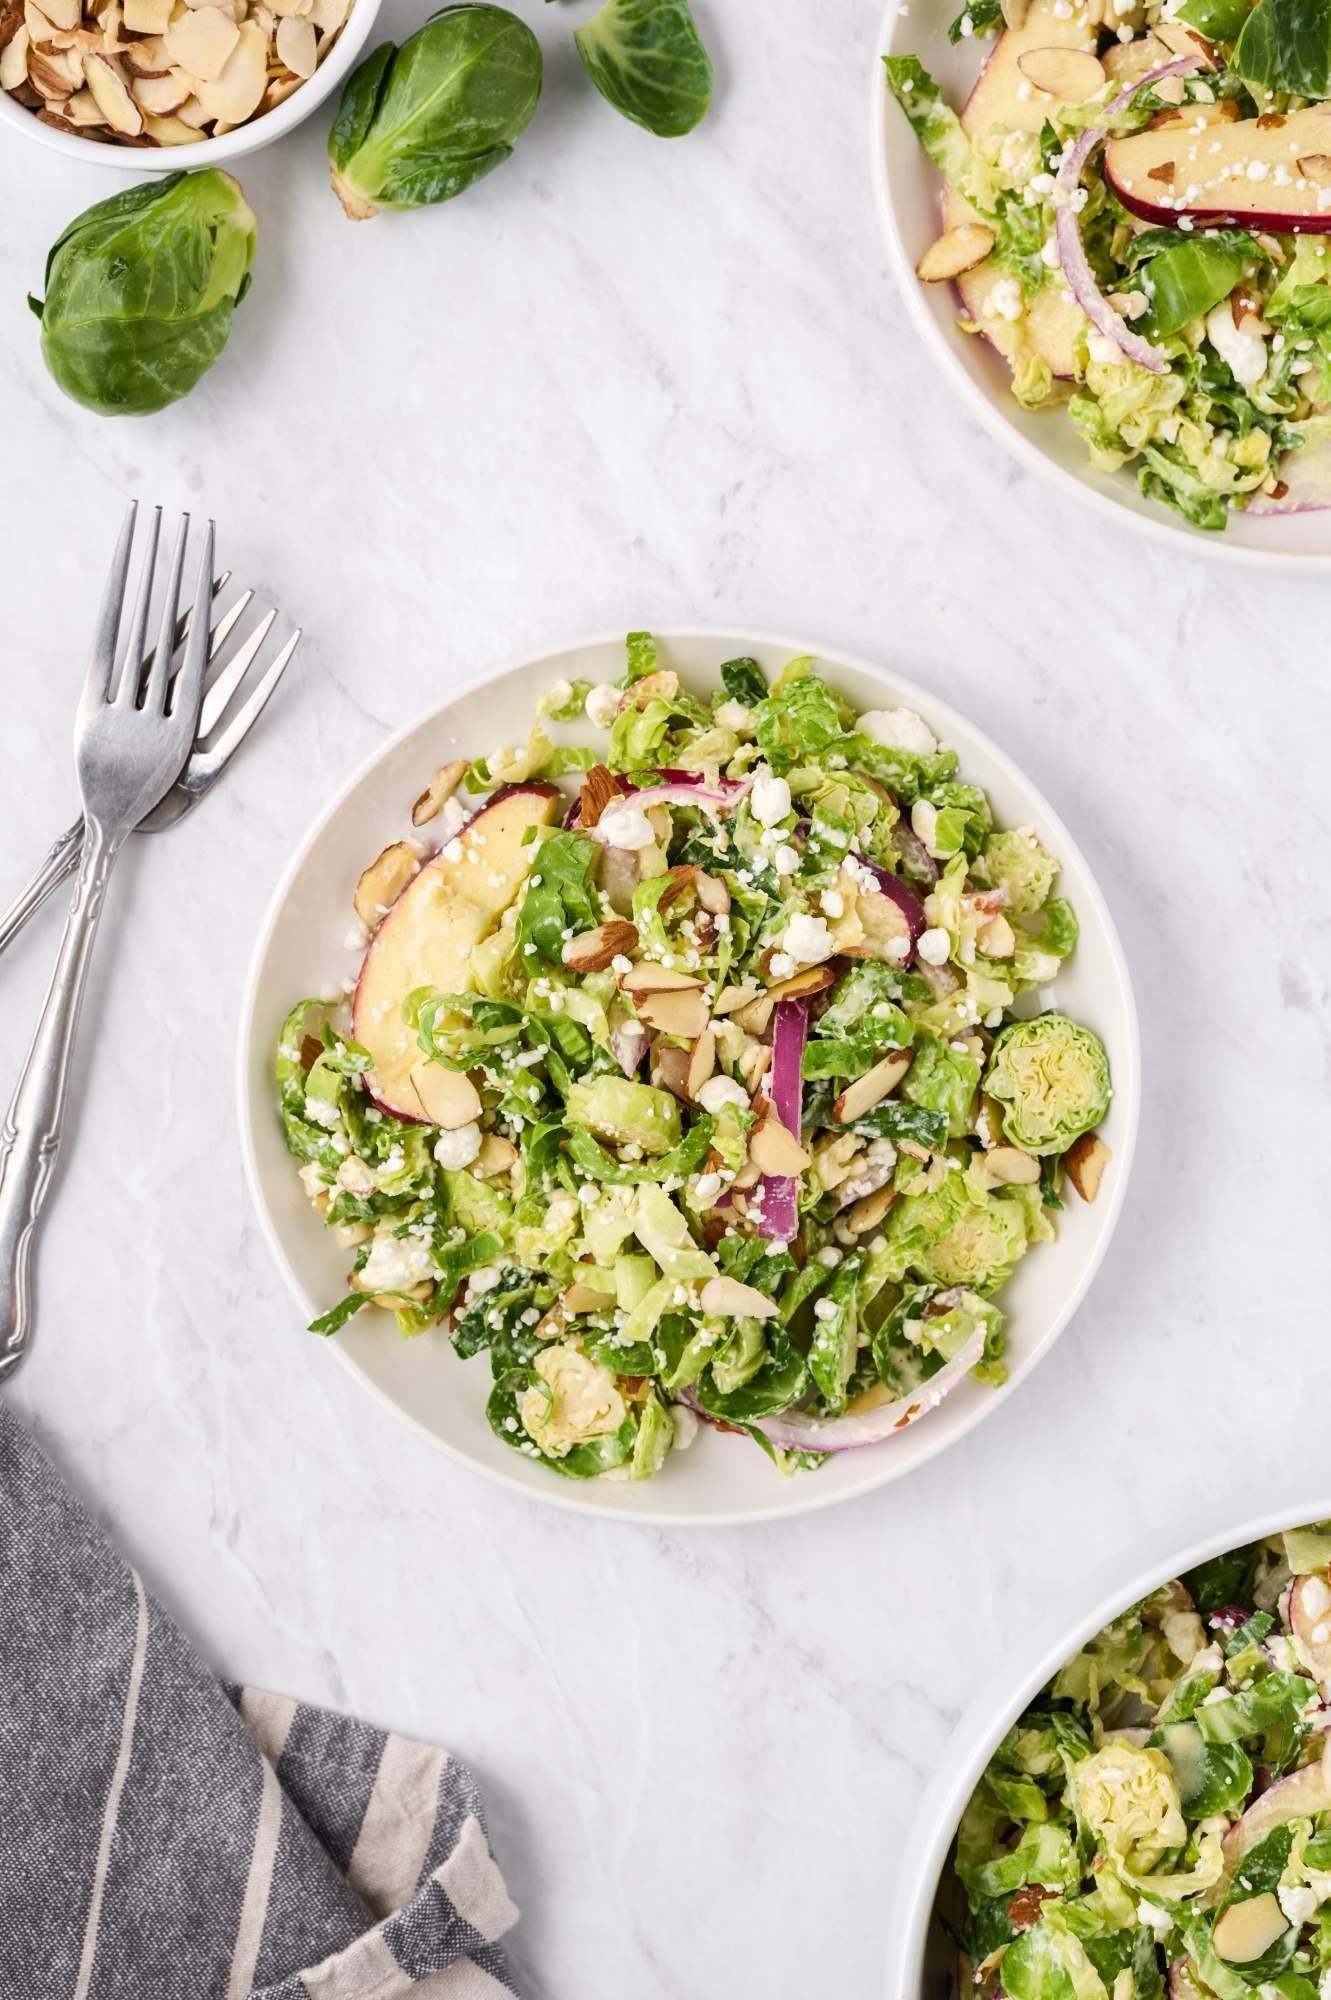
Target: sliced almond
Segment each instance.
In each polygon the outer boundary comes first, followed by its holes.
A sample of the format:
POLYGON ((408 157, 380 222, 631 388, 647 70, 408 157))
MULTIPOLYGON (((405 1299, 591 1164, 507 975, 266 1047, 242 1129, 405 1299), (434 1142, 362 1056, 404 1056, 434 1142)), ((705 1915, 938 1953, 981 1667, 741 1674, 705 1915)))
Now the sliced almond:
POLYGON ((27 79, 27 68, 30 34, 26 25, 20 25, 0 52, 0 89, 7 91, 17 90, 27 79))
POLYGON ((1174 56, 1200 58, 1202 68, 1213 72, 1220 67, 1219 57, 1213 44, 1197 31, 1181 22, 1161 19, 1154 24, 1152 32, 1174 56))
POLYGON ((209 124, 209 118, 197 96, 191 95, 175 114, 178 120, 195 129, 195 138, 209 124))
POLYGON ((480 1149, 469 1170, 483 1178, 491 1178, 510 1170, 519 1158, 518 1150, 502 1135, 491 1133, 483 1137, 480 1149))
POLYGON ((28 30, 30 43, 34 45, 50 45, 53 36, 57 31, 54 25, 38 7, 30 0, 25 0, 23 15, 24 23, 28 30))
POLYGON ((1182 76, 1172 75, 1162 79, 1153 87, 1157 96, 1163 103, 1177 105, 1183 103, 1185 95, 1185 84, 1182 76))
POLYGON ((62 100, 81 87, 84 81, 82 59, 73 51, 62 52, 30 46, 27 59, 28 80, 45 100, 62 100))
MULTIPOLYGON (((234 125, 246 121, 258 107, 266 87, 268 40, 255 23, 247 21, 237 29, 234 22, 226 23, 238 37, 220 75, 214 81, 201 76, 197 96, 208 116, 234 125)), ((220 15, 220 10, 204 8, 189 18, 204 19, 211 13, 220 15)))
POLYGON ((326 38, 336 34, 343 24, 350 6, 350 0, 314 0, 309 17, 318 32, 326 38))
POLYGON ((892 1092, 905 1076, 913 1060, 913 1050, 892 1051, 864 1075, 847 1086, 834 1102, 834 1115, 841 1124, 848 1124, 863 1116, 892 1092))
POLYGON ((697 874, 696 887, 697 899, 702 908, 714 916, 729 913, 731 906, 731 898, 726 882, 701 870, 697 874))
POLYGON ((317 46, 314 28, 306 18, 299 16, 288 16, 278 20, 274 44, 279 57, 289 70, 304 79, 312 78, 317 66, 317 46))
POLYGON ((77 29, 81 25, 82 13, 80 0, 44 0, 42 11, 50 21, 54 29, 71 31, 77 29))
POLYGON ((124 28, 133 34, 160 35, 164 34, 170 22, 172 13, 172 0, 122 0, 122 17, 124 28))
POLYGON ((650 1067, 650 1079, 657 1087, 666 1089, 683 1101, 690 1097, 687 1081, 691 1057, 691 1050, 661 1039, 653 1045, 650 1067))
POLYGON ((897 1198, 895 1188, 887 1184, 855 1201, 845 1213, 845 1223, 852 1233, 858 1235, 868 1233, 879 1226, 897 1198))
POLYGON ((292 76, 282 77, 271 77, 261 101, 260 111, 267 111, 283 101, 299 88, 302 81, 299 77, 292 76))
POLYGON ((1047 47, 1028 50, 1018 57, 1018 66, 1028 81, 1047 95, 1067 104, 1081 104, 1103 89, 1107 80, 1105 71, 1097 57, 1088 51, 1064 47, 1047 47))
POLYGON ((722 1017, 730 1014, 758 999, 760 995, 760 988, 747 984, 735 984, 724 987, 713 1002, 712 1011, 714 1017, 722 1017))
POLYGON ((718 1276, 708 1280, 702 1287, 699 1301, 704 1314, 711 1317, 771 1318, 779 1312, 777 1304, 755 1288, 729 1277, 718 1276))
POLYGON ((164 44, 160 36, 151 36, 130 43, 121 58, 122 65, 128 74, 144 77, 161 77, 170 73, 172 66, 166 55, 164 44))
POLYGON ((619 983, 622 990, 635 996, 701 990, 703 982, 697 978, 646 960, 633 967, 621 976, 619 983))
POLYGON ((612 801, 618 800, 622 796, 623 784, 603 764, 592 765, 584 774, 579 790, 578 807, 578 826, 590 828, 598 824, 602 814, 612 801))
POLYGON ((563 1291, 559 1303, 566 1315, 586 1314, 607 1311, 615 1304, 614 1295, 606 1293, 580 1281, 574 1281, 563 1291))
POLYGON ((1240 1902, 1230 1904, 1216 1920, 1212 1934, 1215 1951, 1228 1964, 1247 1964, 1263 1956, 1289 1928, 1288 1921, 1275 1894, 1268 1891, 1240 1902))
POLYGON ((773 1113, 764 1117, 754 1129, 749 1141, 749 1158, 766 1175, 789 1177, 803 1173, 811 1164, 811 1157, 797 1139, 773 1113))
POLYGON ((1301 155, 1296 162, 1299 174, 1319 186, 1331 185, 1331 156, 1324 154, 1301 155))
POLYGON ((419 826, 427 823, 436 816, 461 783, 468 767, 466 759, 455 759, 437 768, 425 790, 419 795, 412 806, 411 817, 413 825, 419 826))
POLYGON ((89 90, 85 89, 74 93, 63 105, 63 116, 78 129, 85 130, 101 128, 106 123, 100 108, 89 90))
POLYGON ((738 1065, 741 1080, 751 1096, 755 1094, 770 1068, 773 1050, 766 1044, 754 1041, 750 1042, 739 1058, 738 1065))
POLYGON ((999 913, 988 920, 977 932, 976 943, 978 950, 984 955, 992 959, 1004 959, 1012 956, 1016 948, 1016 937, 1011 925, 1005 916, 999 913))
MULTIPOLYGON (((375 929, 420 867, 418 857, 408 842, 400 841, 384 849, 358 880, 353 900, 356 913, 369 930, 375 929)), ((188 99, 178 112, 187 124, 195 122, 189 115, 188 99)))
MULTIPOLYGON (((171 21, 163 36, 165 48, 173 64, 182 67, 202 84, 215 85, 222 78, 233 55, 240 47, 241 31, 229 14, 220 7, 211 5, 197 10, 187 10, 171 21)), ((219 106, 214 113, 218 116, 231 115, 219 106)), ((200 102, 207 102, 201 89, 200 102)))
POLYGON ((703 1033, 708 1024, 708 1014, 705 996, 699 989, 650 992, 639 997, 637 1003, 639 1015, 650 1026, 664 1033, 693 1042, 703 1033))
POLYGON ((1111 1150, 1094 1132, 1080 1135, 1063 1155, 1063 1165, 1068 1179, 1080 1198, 1089 1203, 1096 1199, 1105 1168, 1111 1156, 1111 1150))
POLYGON ((993 1185, 1033 1185, 1039 1181, 1041 1169, 1038 1159, 1018 1148, 1010 1146, 997 1146, 982 1155, 986 1176, 993 1185))
POLYGON ((164 77, 131 76, 129 88, 134 98, 144 113, 162 119, 177 111, 191 94, 190 85, 181 72, 176 71, 164 77))
POLYGON ((767 989, 766 998, 773 1001, 785 998, 807 997, 830 988, 838 977, 837 969, 832 964, 824 963, 805 968, 786 978, 779 980, 767 989))
POLYGON ((616 957, 626 956, 638 947, 639 936, 636 926, 625 920, 613 920, 565 941, 562 946, 561 955, 565 966, 581 974, 607 969, 616 957))
POLYGON ((824 1135, 814 1144, 814 1163, 821 1185, 825 1191, 833 1191, 851 1172, 855 1161, 864 1150, 863 1141, 852 1132, 834 1135, 824 1135))
POLYGON ((929 246, 916 265, 916 274, 923 282, 934 283, 950 280, 976 267, 991 254, 996 240, 993 232, 981 223, 963 223, 946 231, 929 246))
POLYGON ((367 1222, 360 1222, 338 1225, 335 1230, 335 1240, 342 1249, 351 1249, 357 1247, 371 1238, 374 1232, 371 1224, 367 1222))
POLYGON ((756 1036, 764 1034, 770 1024, 776 1003, 774 998, 764 994, 736 1010, 730 1017, 749 1034, 756 1036))
MULTIPOLYGON (((762 1171, 755 1161, 747 1159, 742 1168, 734 1177, 731 1184, 732 1196, 735 1190, 746 1191, 756 1187, 763 1177, 762 1171)), ((741 1214, 745 1213, 743 1205, 737 1201, 735 1205, 741 1214)))
POLYGON ((481 1099, 470 1079, 464 1073, 447 1069, 438 1064, 422 1062, 413 1067, 409 1079, 427 1122, 446 1130, 457 1130, 478 1120, 483 1108, 481 1099))
POLYGON ((695 1043, 691 1052, 685 1078, 686 1091, 689 1097, 696 1100, 698 1093, 715 1072, 716 1064, 716 1034, 710 1026, 704 1030, 695 1043))

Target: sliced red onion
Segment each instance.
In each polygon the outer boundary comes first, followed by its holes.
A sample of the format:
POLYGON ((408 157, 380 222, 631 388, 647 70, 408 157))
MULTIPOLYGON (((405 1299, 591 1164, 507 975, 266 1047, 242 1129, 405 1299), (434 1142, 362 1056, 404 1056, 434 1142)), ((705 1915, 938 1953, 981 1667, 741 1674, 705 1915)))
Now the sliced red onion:
MULTIPOLYGON (((774 1009, 769 1095, 777 1117, 798 1142, 802 1132, 802 1061, 808 1026, 807 1003, 796 998, 779 1001, 774 1009)), ((798 1224, 798 1182, 794 1176, 764 1176, 754 1206, 758 1211, 755 1221, 757 1232, 767 1239, 787 1243, 796 1235, 798 1224)))
MULTIPOLYGON (((669 782, 634 790, 626 789, 625 795, 630 806, 643 811, 657 805, 688 805, 716 814, 731 808, 749 788, 748 782, 741 785, 736 781, 725 781, 726 785, 739 788, 723 790, 718 786, 701 783, 683 782, 676 778, 669 782)), ((607 808, 596 826, 588 829, 591 836, 604 844, 608 842, 608 834, 604 829, 604 821, 621 808, 614 806, 607 808)))
POLYGON ((939 864, 907 821, 899 818, 892 828, 891 836, 892 844, 904 862, 919 879, 931 883, 937 881, 941 872, 939 864))
POLYGON ((933 1408, 967 1375, 984 1354, 985 1328, 980 1323, 957 1354, 914 1392, 873 1409, 829 1418, 796 1411, 758 1420, 756 1425, 778 1449, 832 1453, 855 1449, 883 1442, 915 1422, 933 1408))
MULTIPOLYGON (((1103 125, 1086 128, 1063 155, 1054 186, 1055 234, 1060 263, 1074 297, 1095 328, 1127 357, 1155 374, 1166 372, 1170 362, 1165 352, 1132 330, 1099 290, 1083 245, 1073 203, 1087 159, 1109 134, 1103 125)), ((1113 116, 1127 105, 1137 93, 1167 76, 1187 73, 1201 66, 1202 56, 1184 56, 1158 66, 1116 95, 1105 108, 1107 117, 1113 116)))
POLYGON ((699 773, 677 768, 664 768, 657 773, 660 784, 687 786, 694 789, 701 787, 736 800, 742 797, 751 789, 752 779, 736 779, 720 776, 713 780, 708 780, 699 773))
POLYGON ((644 1028, 636 1020, 610 1023, 609 1036, 611 1049, 625 1076, 631 1078, 636 1074, 648 1047, 648 1037, 644 1028))

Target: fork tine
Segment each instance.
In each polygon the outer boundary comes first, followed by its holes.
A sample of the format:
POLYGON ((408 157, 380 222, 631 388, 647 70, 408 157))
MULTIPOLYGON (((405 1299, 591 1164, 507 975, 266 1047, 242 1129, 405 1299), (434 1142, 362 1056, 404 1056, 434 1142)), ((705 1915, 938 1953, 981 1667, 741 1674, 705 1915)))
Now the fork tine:
POLYGON ((210 633, 209 654, 210 663, 215 659, 229 638, 237 622, 254 598, 253 589, 246 589, 235 603, 213 625, 210 633))
POLYGON ((135 699, 142 676, 142 664, 145 655, 146 637, 162 512, 160 506, 153 509, 148 523, 146 552, 142 561, 138 588, 130 625, 128 643, 121 670, 122 684, 130 684, 135 699))
POLYGON ((206 739, 221 720, 227 706, 257 656, 277 616, 276 610, 270 610, 228 663, 222 668, 207 691, 200 717, 198 736, 206 739))
POLYGON ((116 642, 123 605, 138 505, 132 499, 128 505, 98 614, 91 658, 81 699, 81 706, 98 706, 113 697, 117 653, 116 642))
MULTIPOLYGON (((181 580, 189 522, 189 514, 182 514, 172 554, 157 639, 149 669, 144 679, 141 705, 145 711, 164 713, 169 670, 174 650, 181 580)), ((124 690, 122 685, 121 698, 123 702, 124 690)))
POLYGON ((301 628, 297 628, 217 740, 190 760, 190 774, 211 779, 225 765, 261 714, 295 652, 302 636, 301 628))
POLYGON ((170 712, 173 717, 189 715, 192 731, 196 731, 203 695, 205 671, 210 652, 209 607, 212 593, 215 529, 210 519, 205 528, 203 549, 199 564, 191 622, 182 664, 170 687, 170 712))

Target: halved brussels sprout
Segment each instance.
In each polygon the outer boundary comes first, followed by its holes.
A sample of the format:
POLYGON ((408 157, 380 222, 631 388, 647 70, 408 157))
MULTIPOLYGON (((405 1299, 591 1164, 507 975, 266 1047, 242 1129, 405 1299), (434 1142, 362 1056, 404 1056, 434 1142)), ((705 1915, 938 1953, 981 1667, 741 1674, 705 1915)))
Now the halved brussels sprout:
POLYGON ((236 180, 217 169, 172 174, 101 201, 76 218, 54 245, 47 260, 45 302, 28 301, 42 323, 42 350, 48 369, 63 393, 100 414, 148 414, 186 395, 223 351, 235 306, 246 294, 258 223, 236 180))
POLYGON ((1006 889, 1006 912, 1019 916, 1033 914, 1045 904, 1058 873, 1058 862, 1048 852, 1030 828, 990 833, 974 870, 976 879, 996 888, 1006 889))
POLYGON ((1016 1145, 1034 1154, 1059 1154, 1078 1137, 1098 1125, 1108 1108, 1111 1094, 1109 1063, 1103 1044, 1092 1031, 1053 1011, 1009 1026, 996 1036, 984 1082, 985 1092, 1002 1105, 1004 1134, 1016 1145))
POLYGON ((388 42, 375 49, 349 77, 329 138, 333 187, 351 219, 366 219, 382 208, 410 209, 455 197, 507 159, 534 114, 543 81, 540 45, 529 27, 506 9, 474 0, 462 0, 437 12, 400 47, 388 42))

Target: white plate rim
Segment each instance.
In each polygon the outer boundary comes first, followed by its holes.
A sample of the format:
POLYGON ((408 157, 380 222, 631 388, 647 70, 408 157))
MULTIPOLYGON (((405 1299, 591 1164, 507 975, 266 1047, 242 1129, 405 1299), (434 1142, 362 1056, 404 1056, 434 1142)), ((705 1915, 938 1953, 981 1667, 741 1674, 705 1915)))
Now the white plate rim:
MULTIPOLYGON (((1027 797, 1061 857, 1073 857, 1081 868, 1113 968, 1125 1032, 1123 1048, 1114 1052, 1115 1102, 1126 1110, 1115 1176, 1096 1244, 1040 1342, 1008 1381, 944 1431, 914 1464, 921 1466, 966 1435, 1021 1387, 1057 1341, 1082 1303, 1114 1238, 1129 1184, 1139 1127, 1141 1086, 1140 1031, 1133 987, 1118 930, 1094 873, 1062 819, 1009 755, 980 729, 930 690, 856 654, 765 631, 744 631, 707 624, 680 626, 657 624, 652 633, 665 645, 695 641, 777 648, 865 674, 938 722, 943 740, 974 741, 1027 797)), ((264 1196, 251 1122, 250 1090, 262 965, 295 878, 323 831, 373 769, 414 732, 440 719, 455 702, 490 684, 572 655, 623 642, 623 629, 611 628, 540 651, 530 648, 470 680, 444 703, 432 703, 388 735, 357 764, 300 837, 265 907, 246 973, 240 1008, 235 1071, 239 1135, 246 1182, 265 1243, 303 1315, 318 1310, 288 1259, 264 1196)), ((819 1511, 863 1497, 903 1477, 910 1467, 892 1471, 890 1454, 869 1447, 862 1455, 870 1464, 884 1463, 885 1470, 843 1490, 819 1492, 813 1475, 798 1498, 775 1499, 766 1507, 684 1514, 659 1507, 628 1512, 594 1498, 594 1481, 571 1491, 552 1477, 549 1491, 527 1485, 502 1465, 475 1458, 436 1434, 363 1372, 340 1342, 330 1342, 333 1352, 358 1383, 431 1445, 471 1471, 522 1495, 573 1513, 636 1526, 704 1528, 756 1525, 819 1511)))
POLYGON ((896 1920, 889 1931, 886 1992, 890 2000, 922 2000, 925 1953, 941 1874, 963 1809, 994 1747, 1043 1686, 1104 1625, 1159 1586, 1209 1558, 1295 1526, 1331 1518, 1331 1495, 1322 1487, 1302 1504, 1271 1506, 1224 1529, 1195 1534, 1167 1559, 1156 1557, 1145 1563, 1139 1554, 1099 1568, 1095 1606, 1061 1627, 1057 1638, 1046 1638, 1030 1665, 1020 1667, 1011 1653, 965 1710, 945 1748, 943 1768, 928 1785, 906 1830, 901 1850, 903 1874, 895 1903, 896 1920), (1109 1587, 1103 1579, 1110 1574, 1118 1579, 1109 1587))
POLYGON ((890 191, 887 161, 887 117, 890 95, 884 82, 883 57, 893 52, 893 24, 900 10, 900 0, 887 0, 882 25, 874 48, 869 80, 869 135, 870 179, 881 231, 898 291, 921 342, 968 409, 1002 448, 1058 491, 1072 496, 1106 523, 1128 527, 1150 540, 1162 551, 1268 572, 1279 570, 1296 575, 1320 575, 1331 571, 1331 554, 1247 548, 1221 534, 1195 529, 1181 519, 1176 522, 1166 514, 1142 513, 1114 498, 1113 474, 1097 485, 1077 478, 1043 452, 1001 414, 964 367, 925 309, 920 284, 900 233, 890 191))

